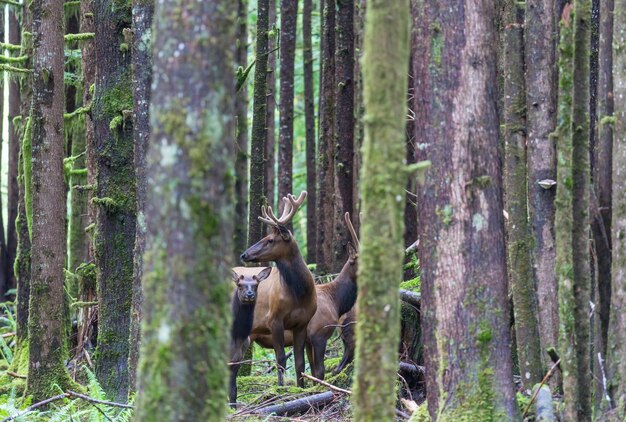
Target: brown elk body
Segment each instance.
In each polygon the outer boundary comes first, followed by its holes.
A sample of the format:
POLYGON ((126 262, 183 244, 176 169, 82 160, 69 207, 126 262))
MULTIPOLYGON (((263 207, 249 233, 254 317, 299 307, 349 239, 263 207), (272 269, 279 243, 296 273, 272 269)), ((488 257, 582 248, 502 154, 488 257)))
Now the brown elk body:
MULTIPOLYGON (((298 387, 303 387, 303 379, 301 375, 305 368, 304 353, 307 327, 317 308, 317 296, 313 277, 300 253, 298 246, 292 234, 285 226, 297 211, 307 195, 304 191, 297 200, 293 195, 283 198, 284 204, 283 215, 277 219, 270 208, 263 208, 263 217, 258 218, 273 228, 272 233, 247 249, 240 257, 245 262, 262 262, 273 261, 277 264, 266 281, 260 285, 254 315, 254 319, 251 336, 270 335, 278 366, 278 383, 283 386, 283 375, 286 364, 285 343, 285 330, 290 330, 293 334, 294 357, 298 387)), ((233 271, 244 274, 252 268, 236 267, 233 271)))
POLYGON ((344 346, 344 353, 342 359, 338 365, 333 371, 333 375, 340 373, 344 368, 354 360, 356 345, 355 337, 356 321, 356 309, 354 306, 350 311, 343 316, 339 321, 339 333, 344 346))
POLYGON ((231 373, 230 384, 230 402, 232 407, 236 404, 237 392, 236 378, 244 352, 248 347, 250 342, 249 338, 252 328, 254 311, 256 303, 258 287, 260 282, 267 278, 270 274, 272 268, 268 267, 263 269, 259 273, 259 268, 254 268, 253 274, 243 274, 233 273, 236 289, 233 295, 231 305, 231 309, 233 316, 233 322, 231 328, 231 333, 230 354, 231 360, 230 369, 231 373))
MULTIPOLYGON (((317 298, 317 310, 308 325, 306 345, 309 361, 314 376, 323 380, 325 375, 324 360, 327 342, 338 325, 341 317, 353 308, 357 295, 357 285, 358 251, 348 243, 348 258, 341 271, 337 277, 329 283, 316 286, 317 298)), ((252 333, 250 340, 266 348, 273 348, 271 335, 259 335, 252 333)), ((345 218, 355 244, 358 248, 358 239, 347 212, 345 218)), ((290 332, 285 332, 285 345, 293 345, 293 338, 290 332)))

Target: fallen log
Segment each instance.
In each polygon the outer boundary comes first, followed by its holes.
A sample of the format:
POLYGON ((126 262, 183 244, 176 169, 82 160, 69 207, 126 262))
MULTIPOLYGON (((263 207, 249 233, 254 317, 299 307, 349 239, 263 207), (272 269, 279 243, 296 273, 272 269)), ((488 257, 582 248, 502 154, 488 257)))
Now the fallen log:
POLYGON ((286 402, 265 407, 256 410, 254 413, 265 415, 288 416, 296 414, 306 413, 308 411, 313 408, 319 408, 327 405, 334 401, 336 395, 331 391, 327 391, 327 392, 316 394, 286 402))
POLYGON ((403 289, 400 289, 400 299, 405 302, 414 306, 419 307, 421 302, 421 295, 422 294, 403 289))
POLYGON ((401 372, 410 373, 414 375, 423 375, 425 374, 425 370, 423 366, 420 366, 412 363, 404 362, 400 362, 399 365, 399 371, 401 372))
POLYGON ((535 420, 545 422, 555 422, 556 420, 553 403, 551 391, 547 385, 544 385, 539 388, 536 398, 535 403, 535 420))

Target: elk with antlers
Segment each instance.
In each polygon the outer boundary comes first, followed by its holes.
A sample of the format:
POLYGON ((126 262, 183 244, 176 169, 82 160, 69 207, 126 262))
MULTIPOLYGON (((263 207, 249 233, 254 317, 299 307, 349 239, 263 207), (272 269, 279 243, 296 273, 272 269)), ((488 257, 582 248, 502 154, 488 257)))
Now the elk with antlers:
MULTIPOLYGON (((337 277, 329 283, 316 286, 317 296, 317 310, 308 325, 306 345, 309 361, 314 376, 323 380, 325 375, 324 359, 327 343, 339 323, 340 318, 354 307, 357 295, 357 278, 359 241, 348 212, 344 216, 346 225, 351 235, 353 244, 348 243, 348 258, 341 271, 337 277)), ((252 333, 250 340, 255 341, 263 347, 268 348, 273 348, 271 335, 256 335, 252 333)), ((292 345, 291 333, 287 332, 285 338, 285 345, 292 345)))
MULTIPOLYGON (((294 355, 298 387, 303 387, 303 379, 301 375, 305 368, 304 353, 307 327, 317 308, 317 297, 313 277, 300 253, 298 246, 292 234, 286 226, 303 203, 307 194, 304 190, 297 199, 291 194, 283 198, 284 207, 281 217, 277 218, 270 207, 263 207, 260 220, 272 228, 271 233, 247 249, 240 257, 245 262, 264 262, 273 261, 277 264, 267 279, 259 287, 258 295, 251 335, 266 335, 271 336, 278 366, 278 384, 283 385, 284 369, 286 365, 285 342, 285 330, 290 330, 293 334, 294 355)), ((253 268, 237 267, 232 270, 239 274, 248 274, 253 268)))

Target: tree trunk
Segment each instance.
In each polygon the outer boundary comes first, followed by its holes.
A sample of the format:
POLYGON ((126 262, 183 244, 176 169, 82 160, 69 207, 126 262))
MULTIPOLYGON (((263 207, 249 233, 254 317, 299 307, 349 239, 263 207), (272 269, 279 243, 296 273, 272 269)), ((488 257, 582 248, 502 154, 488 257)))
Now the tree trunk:
MULTIPOLYGON (((415 20, 418 15, 417 10, 417 5, 413 1, 411 4, 411 26, 410 49, 411 52, 409 66, 409 86, 407 92, 407 101, 408 115, 406 121, 406 133, 405 137, 406 143, 406 163, 409 165, 416 163, 415 115, 418 105, 417 99, 414 94, 415 90, 416 79, 414 69, 414 57, 412 52, 415 51, 418 41, 416 37, 417 33, 414 29, 418 23, 415 20)), ((417 214, 417 203, 416 199, 417 189, 417 181, 415 177, 410 177, 405 188, 407 193, 404 208, 404 244, 405 248, 410 246, 418 239, 417 214)), ((405 269, 403 280, 408 280, 416 277, 418 272, 417 268, 405 269)), ((410 259, 415 256, 415 252, 409 255, 410 259)), ((419 329, 416 326, 414 330, 419 329)))
POLYGON ((43 0, 33 2, 33 104, 31 111, 32 137, 32 204, 33 212, 32 231, 32 272, 28 326, 29 334, 29 370, 27 382, 27 394, 37 401, 50 397, 61 389, 71 388, 71 380, 65 365, 68 355, 68 350, 65 325, 64 274, 66 251, 66 228, 65 224, 66 208, 66 194, 63 169, 64 151, 63 115, 64 107, 64 70, 63 66, 64 30, 64 9, 62 0, 43 0))
POLYGON ((336 17, 335 86, 335 101, 336 105, 334 150, 335 158, 335 190, 337 197, 333 222, 334 231, 333 248, 333 272, 339 272, 347 259, 347 244, 350 240, 350 236, 342 222, 342 217, 345 212, 349 212, 351 216, 354 215, 354 195, 353 191, 354 183, 354 145, 355 113, 354 78, 355 65, 354 60, 355 49, 354 38, 354 13, 355 7, 354 0, 337 0, 336 17))
POLYGON ((235 90, 232 68, 236 53, 236 9, 229 0, 190 2, 182 0, 167 0, 155 3, 155 51, 162 53, 154 56, 154 74, 151 115, 153 133, 148 155, 148 180, 152 193, 146 205, 147 235, 144 287, 145 295, 145 311, 136 414, 136 421, 187 420, 217 421, 225 419, 227 399, 227 354, 230 320, 229 306, 232 283, 230 274, 234 209, 233 205, 235 125, 235 90), (185 102, 177 99, 180 92, 186 93, 185 102))
POLYGON ((532 275, 531 249, 532 239, 528 222, 526 128, 523 41, 524 33, 523 29, 524 13, 515 0, 508 0, 505 4, 503 20, 504 36, 504 57, 503 61, 504 79, 504 90, 505 186, 505 209, 509 215, 507 223, 507 247, 509 268, 509 286, 512 293, 518 361, 523 387, 529 395, 532 391, 532 387, 542 379, 544 372, 542 366, 537 317, 537 300, 532 275))
POLYGON ((152 71, 152 21, 154 9, 154 1, 133 0, 133 22, 132 26, 133 36, 132 57, 134 105, 134 167, 136 172, 137 188, 137 213, 138 223, 136 227, 134 250, 134 270, 133 275, 129 348, 129 376, 130 392, 135 391, 137 366, 139 357, 141 338, 140 326, 142 321, 143 295, 142 290, 143 262, 146 234, 145 214, 148 191, 146 169, 146 155, 148 148, 150 136, 150 121, 149 108, 151 95, 152 71))
POLYGON ((471 420, 518 420, 519 416, 514 392, 508 318, 509 308, 507 291, 500 153, 496 96, 496 31, 493 25, 495 11, 492 2, 461 2, 429 0, 419 10, 417 34, 420 46, 414 52, 417 83, 415 95, 420 101, 416 117, 416 139, 421 140, 417 150, 418 160, 427 158, 432 161, 419 197, 420 260, 422 275, 423 318, 428 408, 432 417, 471 420))
MULTIPOLYGON (((556 120, 556 91, 555 36, 556 32, 554 12, 555 8, 555 0, 528 0, 526 4, 524 45, 526 73, 527 150, 529 214, 533 240, 532 249, 533 268, 538 300, 538 316, 540 341, 544 366, 549 367, 552 363, 546 351, 557 347, 559 321, 558 317, 557 280, 555 271, 554 202, 556 188, 543 188, 537 183, 543 180, 556 180, 556 158, 554 140, 549 136, 555 130, 556 120)), ((551 377, 553 389, 559 385, 560 372, 551 377)))
POLYGON ((320 56, 321 64, 319 108, 319 120, 318 167, 317 172, 318 180, 317 203, 316 207, 319 217, 317 221, 317 272, 323 274, 331 272, 333 261, 333 242, 335 186, 334 181, 334 122, 335 106, 334 102, 335 84, 335 0, 321 0, 323 6, 321 52, 320 56))
POLYGON ((254 244, 263 237, 263 223, 257 219, 261 211, 261 207, 267 203, 265 186, 266 127, 267 99, 266 95, 267 89, 269 13, 269 0, 257 0, 257 19, 256 60, 254 78, 253 111, 253 116, 251 138, 250 169, 250 179, 248 239, 248 245, 254 244))
MULTIPOLYGON (((7 234, 7 285, 11 288, 15 288, 17 284, 13 268, 17 250, 17 240, 16 221, 18 213, 19 191, 18 183, 19 151, 20 147, 19 132, 19 126, 13 121, 17 117, 19 121, 20 111, 20 85, 17 78, 9 78, 9 102, 8 125, 9 142, 8 165, 8 211, 7 234)), ((18 45, 21 43, 20 31, 20 24, 17 18, 15 7, 9 7, 9 44, 18 45)))
POLYGON ((96 169, 96 184, 95 195, 91 201, 96 205, 95 248, 98 306, 98 347, 96 357, 96 374, 107 397, 119 401, 126 400, 129 390, 129 372, 128 365, 129 351, 130 317, 134 266, 133 256, 136 228, 136 179, 134 165, 132 112, 133 108, 132 74, 129 47, 126 38, 131 35, 122 30, 131 24, 131 9, 129 4, 122 4, 113 0, 94 0, 95 42, 95 93, 92 110, 96 169))
POLYGON ((407 177, 404 171, 406 111, 407 107, 405 98, 408 86, 409 34, 409 3, 402 0, 368 3, 364 43, 366 54, 363 61, 364 79, 365 124, 364 159, 361 175, 363 220, 361 228, 360 262, 358 271, 359 289, 356 309, 368 309, 359 314, 357 325, 356 372, 353 405, 355 421, 395 420, 397 356, 400 324, 400 307, 397 284, 402 275, 404 252, 402 245, 403 229, 403 202, 407 177))
POLYGON ((559 122, 557 148, 558 164, 558 184, 556 203, 556 269, 559 281, 560 351, 563 376, 565 415, 567 420, 591 420, 589 341, 590 330, 589 317, 590 285, 589 260, 589 122, 588 118, 589 96, 589 50, 590 0, 576 0, 573 7, 567 4, 562 14, 559 68, 559 122))
MULTIPOLYGON (((276 56, 277 52, 272 52, 276 47, 278 37, 277 22, 277 0, 269 0, 269 17, 268 26, 269 30, 267 51, 268 52, 266 90, 267 90, 266 136, 265 153, 265 168, 264 191, 268 204, 272 206, 276 204, 275 198, 276 164, 276 156, 275 152, 276 146, 275 116, 276 104, 276 56)), ((278 202, 280 203, 280 197, 278 202)))
POLYGON ((613 127, 612 120, 614 108, 612 65, 613 19, 614 0, 603 0, 600 5, 599 53, 597 107, 597 126, 598 134, 594 150, 595 163, 593 167, 594 195, 592 195, 591 217, 594 242, 597 260, 596 276, 597 280, 597 299, 600 321, 600 334, 602 349, 597 351, 605 355, 609 321, 611 288, 611 213, 612 165, 613 127))
MULTIPOLYGON (((234 262, 239 262, 239 256, 247 247, 247 236, 248 184, 248 99, 247 84, 245 82, 237 94, 236 101, 237 142, 235 168, 236 175, 235 182, 235 213, 234 240, 234 262)), ((237 28, 237 51, 236 64, 243 69, 247 68, 248 42, 247 26, 248 14, 248 0, 238 0, 237 28)))
POLYGON ((314 87, 313 62, 313 51, 311 34, 312 28, 311 22, 312 14, 312 0, 303 0, 303 54, 304 88, 305 125, 306 147, 306 162, 307 176, 306 183, 308 195, 307 208, 307 263, 316 263, 317 226, 316 197, 317 197, 316 178, 316 152, 315 129, 315 106, 314 87))
POLYGON ((615 0, 614 5, 613 54, 613 67, 615 110, 614 118, 605 122, 613 122, 614 126, 613 138, 613 169, 612 180, 613 188, 612 239, 614 239, 612 253, 612 284, 610 322, 607 348, 608 362, 609 394, 613 401, 613 405, 617 410, 617 418, 622 421, 626 416, 626 354, 626 314, 624 310, 626 306, 626 245, 624 241, 626 237, 626 192, 623 187, 623 182, 626 177, 626 0, 615 0))
MULTIPOLYGON (((85 113, 85 144, 86 149, 85 160, 87 171, 87 183, 84 187, 87 201, 87 220, 90 226, 96 223, 96 206, 91 202, 96 182, 96 156, 94 132, 94 127, 91 113, 85 113)), ((83 107, 92 106, 93 96, 92 86, 95 82, 95 54, 93 41, 81 42, 81 65, 83 77, 83 107)), ((90 342, 95 333, 95 321, 97 317, 97 309, 91 305, 78 308, 77 325, 77 339, 76 356, 80 356, 87 347, 91 347, 90 342)), ((95 264, 91 262, 79 270, 79 287, 78 297, 81 302, 93 302, 97 300, 96 285, 95 264)), ((93 33, 95 30, 93 14, 93 0, 83 0, 80 4, 80 33, 93 33)), ((93 261, 94 255, 93 228, 87 232, 88 238, 89 255, 93 261)))
POLYGON ((294 71, 298 0, 281 0, 280 5, 281 18, 280 43, 280 76, 279 117, 278 180, 278 197, 282 198, 293 192, 293 185, 292 179, 293 173, 293 133, 294 71))
MULTIPOLYGON (((0 297, 5 297, 5 293, 9 290, 8 269, 9 265, 8 261, 7 242, 6 244, 4 216, 2 201, 3 195, 0 193, 0 297)), ((0 39, 5 40, 5 8, 0 9, 0 24, 3 26, 0 29, 0 39)), ((4 111, 3 109, 5 104, 4 97, 0 103, 0 116, 4 116, 4 111)), ((0 82, 0 92, 4 93, 4 76, 0 82)), ((3 157, 2 150, 4 140, 0 138, 0 157, 3 157)), ((0 158, 0 174, 2 174, 2 164, 4 163, 4 159, 0 158)), ((0 130, 3 129, 4 118, 2 117, 0 124, 0 130)))

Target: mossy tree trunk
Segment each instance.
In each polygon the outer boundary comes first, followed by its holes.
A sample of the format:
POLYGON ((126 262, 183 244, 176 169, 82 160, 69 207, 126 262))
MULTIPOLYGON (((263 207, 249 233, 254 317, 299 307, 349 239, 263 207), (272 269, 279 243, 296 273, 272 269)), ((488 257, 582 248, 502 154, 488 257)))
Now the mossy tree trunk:
MULTIPOLYGON (((30 114, 32 95, 32 78, 30 74, 26 74, 20 87, 19 108, 20 118, 16 120, 19 137, 18 172, 18 206, 15 224, 17 243, 16 255, 13 268, 17 284, 16 325, 16 339, 17 347, 12 367, 16 370, 20 363, 19 360, 28 361, 27 351, 28 343, 28 321, 31 272, 31 242, 27 210, 26 208, 27 196, 25 171, 27 166, 30 175, 30 160, 26 163, 24 159, 26 146, 30 147, 30 114)), ((32 58, 32 21, 31 8, 26 4, 23 9, 21 26, 23 33, 21 37, 21 47, 20 55, 26 55, 32 58)), ((32 68, 31 59, 24 63, 24 68, 32 68)))
POLYGON ((333 242, 333 272, 339 272, 347 259, 347 244, 350 240, 350 236, 342 222, 342 217, 345 212, 349 212, 353 217, 355 204, 354 193, 354 158, 355 112, 354 79, 355 63, 354 24, 355 0, 336 0, 336 29, 335 34, 336 40, 335 63, 335 102, 336 106, 334 142, 335 166, 335 214, 333 218, 334 237, 333 242))
MULTIPOLYGON (((554 209, 555 187, 545 189, 538 182, 545 180, 556 180, 556 153, 554 141, 549 135, 555 130, 556 120, 556 91, 555 36, 556 32, 554 11, 556 6, 555 0, 529 0, 526 2, 524 48, 526 71, 527 152, 528 170, 528 205, 533 241, 532 248, 533 273, 537 290, 539 333, 543 362, 546 367, 553 364, 545 350, 558 347, 558 319, 557 280, 554 268, 555 258, 554 209)), ((556 372, 552 379, 552 386, 556 387, 559 383, 560 373, 556 372)))
MULTIPOLYGON (((13 121, 17 117, 19 121, 20 111, 20 84, 17 78, 9 78, 8 123, 8 133, 9 137, 8 156, 8 191, 7 196, 8 210, 7 214, 8 218, 7 225, 7 283, 10 288, 15 288, 17 284, 14 272, 14 262, 16 257, 17 245, 17 240, 16 221, 18 213, 19 192, 18 181, 19 151, 20 147, 19 132, 18 125, 13 121)), ((9 7, 9 44, 18 45, 21 43, 20 31, 21 27, 15 7, 9 7)))
POLYGON ((615 103, 613 141, 613 172, 612 177, 613 191, 612 203, 613 207, 612 220, 612 234, 613 244, 611 309, 607 350, 608 362, 609 392, 613 401, 613 405, 617 410, 617 419, 622 420, 626 417, 626 353, 626 315, 624 311, 626 304, 626 192, 622 183, 626 178, 626 0, 614 0, 613 61, 614 95, 615 103))
POLYGON ((196 2, 181 0, 166 0, 155 4, 155 50, 164 54, 155 55, 151 113, 152 133, 148 156, 148 185, 152 187, 146 210, 147 234, 144 284, 145 306, 136 421, 223 420, 226 415, 228 376, 227 366, 228 330, 223 328, 230 325, 230 295, 232 288, 230 277, 234 209, 233 205, 235 125, 235 90, 232 68, 236 53, 236 10, 228 0, 196 2))
POLYGON ((383 421, 395 419, 397 356, 397 346, 400 339, 400 308, 397 285, 402 276, 403 250, 403 202, 407 176, 403 163, 405 155, 406 95, 408 85, 409 37, 409 2, 402 0, 368 2, 364 40, 365 53, 363 61, 365 115, 365 138, 363 148, 363 166, 361 174, 363 221, 361 227, 361 239, 357 309, 366 310, 360 313, 357 324, 356 373, 353 402, 355 421, 383 421))
POLYGON ((316 170, 315 109, 313 63, 312 33, 312 0, 303 0, 302 22, 303 44, 304 97, 305 119, 305 147, 307 176, 306 183, 308 195, 307 208, 307 263, 316 263, 317 214, 316 209, 317 188, 316 185, 316 170))
MULTIPOLYGON (((239 255, 248 247, 247 242, 248 178, 248 99, 247 84, 244 84, 237 93, 236 102, 237 138, 235 169, 235 219, 236 223, 234 229, 234 257, 236 263, 239 259, 239 255)), ((238 0, 237 15, 237 51, 236 64, 245 69, 247 65, 248 45, 247 22, 248 18, 248 0, 238 0)))
POLYGON ((277 0, 269 0, 268 41, 267 77, 266 84, 267 95, 266 122, 265 159, 264 194, 269 205, 273 206, 277 203, 275 201, 276 163, 276 126, 275 122, 276 106, 276 56, 282 49, 272 52, 277 46, 277 42, 279 35, 277 17, 277 0))
POLYGON ((591 420, 591 389, 589 351, 590 330, 589 315, 590 289, 589 248, 589 112, 589 56, 591 5, 590 0, 577 0, 572 4, 566 5, 561 18, 561 38, 559 46, 559 80, 557 162, 558 179, 556 205, 556 269, 559 282, 560 353, 563 376, 565 415, 567 420, 591 420))
POLYGON ((294 90, 294 71, 296 39, 298 0, 280 0, 281 21, 280 40, 280 59, 279 128, 278 159, 278 198, 282 198, 293 192, 293 132, 294 90))
MULTIPOLYGON (((5 233, 4 212, 0 212, 0 297, 4 297, 5 293, 9 290, 8 269, 9 265, 8 260, 7 246, 5 233)), ((5 40, 5 33, 4 29, 5 25, 5 8, 0 9, 0 23, 2 27, 0 30, 0 39, 5 40)), ((4 116, 4 110, 3 110, 5 103, 3 95, 3 100, 0 105, 0 115, 4 116)), ((0 83, 0 88, 1 92, 4 92, 4 77, 0 83)), ((0 210, 4 210, 2 203, 3 195, 0 195, 0 210)), ((4 143, 3 140, 0 144, 0 157, 2 157, 2 148, 4 143)), ((4 158, 0 162, 0 173, 2 173, 2 165, 4 162, 4 158)), ((0 129, 3 129, 4 117, 0 123, 0 129)))
POLYGON ((253 113, 251 139, 250 166, 250 184, 248 222, 248 245, 253 244, 262 238, 264 233, 262 223, 258 219, 263 205, 267 202, 265 190, 266 142, 267 85, 268 53, 269 9, 269 0, 257 0, 256 55, 256 62, 254 72, 253 113))
MULTIPOLYGON (((87 222, 91 229, 87 231, 89 255, 93 261, 94 255, 93 235, 96 216, 96 206, 90 202, 94 194, 96 179, 96 155, 93 120, 91 113, 85 113, 84 118, 85 154, 85 163, 87 170, 86 185, 83 186, 87 203, 87 222)), ((92 107, 93 91, 92 86, 95 82, 95 59, 94 42, 90 40, 81 42, 81 64, 83 83, 82 103, 84 107, 92 107)), ((77 324, 77 338, 76 355, 80 356, 86 347, 90 347, 90 341, 94 334, 97 309, 93 306, 83 306, 78 309, 77 324)), ((82 268, 78 273, 79 284, 78 289, 78 296, 80 302, 95 302, 97 297, 96 290, 95 264, 92 262, 82 268)), ((80 4, 80 33, 91 33, 95 32, 93 10, 93 0, 83 0, 80 4)))
POLYGON ((596 276, 597 282, 597 299, 600 321, 598 333, 601 349, 596 351, 605 355, 609 321, 611 288, 611 212, 612 166, 613 126, 612 122, 614 106, 612 66, 613 48, 613 0, 603 0, 600 4, 600 15, 598 59, 597 126, 598 135, 593 150, 595 161, 593 168, 594 195, 592 197, 591 214, 592 228, 597 260, 596 276))
POLYGON ((145 211, 148 192, 146 156, 150 135, 150 123, 149 110, 151 94, 152 70, 152 21, 154 10, 154 2, 150 0, 133 0, 132 27, 133 34, 132 53, 134 120, 133 124, 134 154, 134 165, 136 173, 137 189, 137 220, 134 249, 133 253, 134 261, 129 346, 129 380, 131 392, 135 390, 137 365, 139 357, 141 338, 141 333, 140 329, 142 317, 143 297, 141 280, 143 276, 143 259, 146 237, 145 211))
POLYGON ((504 60, 503 64, 504 78, 504 103, 505 173, 505 209, 509 215, 507 223, 507 243, 509 278, 509 286, 512 293, 518 362, 523 386, 527 393, 531 393, 532 387, 542 379, 543 374, 537 317, 537 300, 533 280, 531 254, 532 237, 528 221, 526 127, 523 40, 524 35, 523 24, 523 10, 515 0, 506 0, 503 18, 504 38, 504 60))
POLYGON ((428 0, 419 7, 418 32, 419 46, 415 53, 417 86, 415 94, 424 104, 416 112, 416 137, 421 143, 417 149, 418 160, 427 158, 432 161, 419 195, 419 219, 423 333, 427 371, 426 382, 428 406, 431 416, 443 420, 518 420, 519 416, 515 395, 510 347, 509 314, 505 252, 502 189, 502 175, 496 97, 496 30, 494 26, 494 3, 467 1, 463 2, 428 0))
POLYGON ((317 226, 317 255, 316 260, 318 273, 326 274, 333 270, 333 248, 335 188, 334 175, 335 171, 334 146, 335 138, 334 134, 335 104, 335 0, 320 0, 323 7, 321 30, 321 51, 320 55, 321 65, 319 102, 319 136, 317 156, 318 166, 317 170, 318 184, 316 209, 318 213, 317 226))
POLYGON ((31 113, 32 135, 32 206, 33 210, 32 233, 32 272, 28 326, 29 360, 29 370, 27 382, 27 394, 32 395, 35 401, 45 399, 58 392, 58 388, 65 389, 71 386, 71 380, 65 365, 68 355, 67 339, 65 326, 64 273, 66 253, 66 228, 65 224, 66 208, 66 193, 63 168, 64 150, 63 116, 64 106, 64 71, 63 67, 64 31, 64 9, 62 0, 33 1, 33 99, 31 113))
POLYGON ((131 3, 126 1, 108 0, 94 0, 95 38, 94 42, 95 62, 95 91, 92 110, 96 175, 95 194, 91 201, 97 206, 94 239, 94 253, 96 268, 98 307, 98 346, 95 360, 96 374, 107 397, 120 401, 126 400, 129 389, 129 371, 128 367, 130 318, 134 264, 133 257, 136 229, 136 178, 134 164, 132 109, 133 99, 130 49, 131 3))

